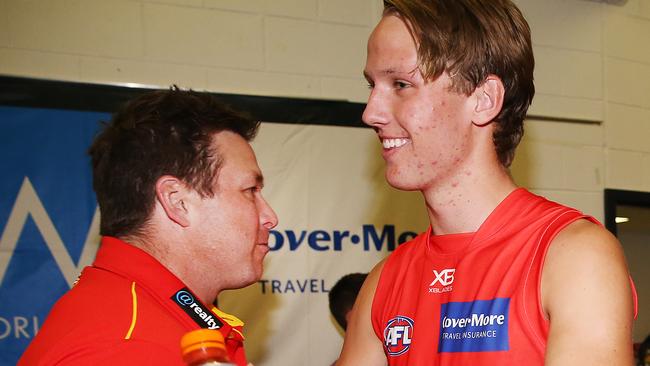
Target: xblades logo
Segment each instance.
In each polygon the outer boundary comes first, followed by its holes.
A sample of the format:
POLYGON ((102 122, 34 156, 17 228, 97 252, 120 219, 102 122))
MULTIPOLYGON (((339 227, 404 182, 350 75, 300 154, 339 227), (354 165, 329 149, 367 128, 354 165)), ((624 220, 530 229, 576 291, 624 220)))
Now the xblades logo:
POLYGON ((190 293, 188 289, 184 288, 174 294, 171 298, 174 302, 200 326, 203 328, 212 329, 220 329, 224 324, 210 311, 205 308, 200 302, 196 301, 194 295, 190 293))
POLYGON ((440 293, 449 292, 453 290, 452 284, 454 281, 454 277, 455 269, 445 269, 440 271, 434 270, 433 269, 434 279, 429 285, 429 293, 440 293), (439 287, 436 285, 439 284, 439 287))

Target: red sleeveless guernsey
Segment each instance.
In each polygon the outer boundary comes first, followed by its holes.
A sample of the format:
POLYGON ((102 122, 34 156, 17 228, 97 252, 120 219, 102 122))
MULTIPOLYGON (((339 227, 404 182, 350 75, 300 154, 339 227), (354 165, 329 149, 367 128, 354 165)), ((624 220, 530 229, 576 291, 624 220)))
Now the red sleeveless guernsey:
POLYGON ((572 222, 582 218, 598 221, 575 210, 550 201, 519 188, 502 201, 475 233, 432 236, 431 229, 397 248, 384 265, 372 304, 372 322, 375 333, 383 343, 389 365, 473 365, 543 365, 548 327, 540 302, 540 283, 542 266, 549 244, 558 232, 572 222))

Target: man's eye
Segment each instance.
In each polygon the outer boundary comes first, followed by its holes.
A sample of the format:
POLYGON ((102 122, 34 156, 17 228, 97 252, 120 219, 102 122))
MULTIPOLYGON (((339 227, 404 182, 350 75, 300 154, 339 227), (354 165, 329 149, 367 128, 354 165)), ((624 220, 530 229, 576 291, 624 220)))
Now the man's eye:
POLYGON ((394 83, 396 88, 399 89, 407 88, 410 85, 405 82, 401 81, 395 81, 395 83, 394 83))

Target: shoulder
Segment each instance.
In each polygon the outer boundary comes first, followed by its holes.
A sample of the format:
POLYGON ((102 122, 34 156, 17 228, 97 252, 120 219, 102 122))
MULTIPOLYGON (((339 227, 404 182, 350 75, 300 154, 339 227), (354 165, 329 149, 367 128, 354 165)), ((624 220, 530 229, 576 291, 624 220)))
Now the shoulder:
POLYGON ((595 286, 604 289, 614 281, 618 286, 622 286, 629 291, 628 280, 629 276, 625 258, 621 245, 615 237, 601 226, 581 218, 569 224, 557 234, 550 244, 544 265, 542 281, 542 293, 545 300, 554 293, 579 284, 595 286))
POLYGON ((604 360, 612 364, 629 358, 625 349, 631 346, 631 330, 634 313, 634 296, 623 250, 616 238, 601 226, 585 220, 576 220, 561 230, 551 243, 545 261, 542 274, 541 290, 542 306, 550 322, 550 331, 548 341, 547 360, 577 361, 581 357, 575 349, 583 349, 596 364, 604 360))

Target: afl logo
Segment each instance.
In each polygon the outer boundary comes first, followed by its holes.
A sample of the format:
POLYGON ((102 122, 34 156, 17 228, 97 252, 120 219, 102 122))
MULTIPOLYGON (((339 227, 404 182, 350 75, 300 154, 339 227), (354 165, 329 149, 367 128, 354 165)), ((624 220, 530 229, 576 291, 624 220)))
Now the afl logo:
POLYGON ((178 303, 186 306, 191 304, 194 303, 194 299, 192 295, 189 292, 185 291, 178 291, 176 295, 176 299, 178 303))
POLYGON ((389 356, 397 356, 407 352, 411 344, 414 325, 414 321, 408 317, 402 316, 397 316, 388 321, 384 331, 384 342, 386 350, 389 356))

